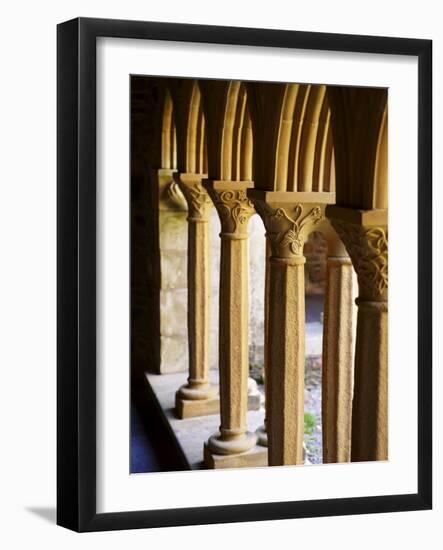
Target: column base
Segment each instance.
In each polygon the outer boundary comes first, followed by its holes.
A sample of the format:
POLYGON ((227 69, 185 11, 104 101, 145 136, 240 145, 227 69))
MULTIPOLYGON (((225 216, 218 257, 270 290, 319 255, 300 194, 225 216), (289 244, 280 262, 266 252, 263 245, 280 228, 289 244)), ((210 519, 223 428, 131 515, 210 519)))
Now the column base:
MULTIPOLYGON (((267 448, 268 446, 268 437, 267 432, 264 425, 263 425, 258 428, 257 428, 255 432, 257 437, 257 445, 263 447, 267 448)), ((303 443, 303 463, 306 464, 310 464, 310 462, 307 458, 307 454, 306 445, 307 444, 303 443)))
POLYGON ((180 387, 175 396, 175 406, 177 416, 182 419, 191 417, 217 413, 219 409, 219 404, 218 387, 207 384, 194 387, 187 384, 180 387))
POLYGON ((204 443, 204 461, 207 468, 214 469, 221 469, 245 467, 264 467, 268 466, 268 461, 267 448, 259 446, 255 446, 248 451, 241 453, 228 455, 224 455, 213 453, 210 449, 208 443, 204 443))
POLYGON ((175 399, 175 407, 176 415, 181 419, 216 414, 219 412, 220 404, 218 395, 206 399, 192 400, 183 399, 177 392, 175 399))
MULTIPOLYGON (((182 419, 215 414, 219 414, 220 410, 220 400, 217 386, 210 385, 207 391, 207 398, 201 398, 189 399, 191 391, 185 385, 178 390, 175 397, 175 411, 178 418, 182 419)), ((250 378, 248 381, 248 410, 255 411, 260 410, 263 398, 254 380, 250 378)))

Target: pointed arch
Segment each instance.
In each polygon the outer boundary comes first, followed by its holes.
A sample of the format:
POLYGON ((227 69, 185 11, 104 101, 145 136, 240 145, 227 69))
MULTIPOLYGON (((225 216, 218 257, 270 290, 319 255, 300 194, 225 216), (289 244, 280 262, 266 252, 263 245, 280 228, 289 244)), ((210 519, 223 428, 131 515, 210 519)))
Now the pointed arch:
POLYGON ((313 164, 313 175, 312 179, 313 183, 312 191, 327 192, 335 192, 335 176, 334 155, 332 131, 330 121, 330 110, 326 92, 319 117, 319 126, 317 134, 313 164))
POLYGON ((253 162, 254 186, 259 189, 280 190, 276 176, 277 154, 282 106, 285 99, 286 85, 278 83, 247 82, 246 85, 249 111, 254 139, 253 162))
POLYGON ((171 94, 167 88, 164 95, 162 120, 161 129, 161 167, 167 169, 176 169, 177 165, 177 146, 173 104, 171 94))
POLYGON ((253 170, 253 141, 252 124, 247 102, 247 95, 245 90, 244 99, 244 114, 243 123, 240 129, 240 151, 238 164, 239 168, 238 174, 239 176, 237 179, 244 181, 254 179, 253 170))
POLYGON ((257 132, 257 147, 261 147, 261 151, 256 154, 256 186, 281 191, 307 191, 332 192, 335 188, 333 157, 333 141, 330 126, 330 112, 326 94, 326 85, 288 84, 248 84, 254 132, 257 132), (259 169, 267 180, 257 182, 259 169), (264 166, 271 166, 271 173, 264 173, 264 166))
POLYGON ((375 171, 374 192, 373 203, 375 208, 384 209, 388 207, 388 121, 387 106, 386 104, 382 117, 378 139, 375 163, 375 171))
POLYGON ((276 190, 291 190, 290 179, 294 180, 294 172, 293 168, 297 160, 299 149, 298 145, 300 136, 301 122, 304 112, 306 103, 305 100, 309 87, 296 84, 285 85, 284 96, 280 116, 275 163, 275 180, 276 190), (299 116, 293 119, 296 112, 299 116))
POLYGON ((208 80, 200 82, 207 125, 208 157, 208 167, 209 177, 213 179, 237 181, 249 181, 252 177, 252 131, 250 118, 248 110, 246 89, 243 83, 238 81, 213 81, 208 80))
POLYGON ((378 88, 351 88, 332 86, 328 86, 327 93, 331 111, 331 121, 334 144, 337 190, 337 205, 364 209, 387 208, 387 90, 378 88))
POLYGON ((302 133, 300 143, 300 148, 299 163, 297 167, 297 178, 294 184, 294 190, 301 191, 311 191, 318 190, 318 181, 314 181, 315 154, 319 138, 321 141, 324 130, 324 126, 320 124, 321 119, 320 117, 323 107, 326 90, 326 86, 309 86, 308 97, 306 104, 306 109, 302 121, 302 133))
POLYGON ((174 118, 176 126, 177 142, 177 170, 183 173, 205 174, 207 162, 206 157, 206 135, 205 120, 201 98, 200 89, 197 80, 187 79, 169 79, 168 84, 174 107, 174 118))

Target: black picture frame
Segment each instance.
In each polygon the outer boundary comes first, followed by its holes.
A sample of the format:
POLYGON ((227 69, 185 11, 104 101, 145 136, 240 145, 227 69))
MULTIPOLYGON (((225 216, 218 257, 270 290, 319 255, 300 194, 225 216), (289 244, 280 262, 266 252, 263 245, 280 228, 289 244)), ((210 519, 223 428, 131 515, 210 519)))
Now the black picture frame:
POLYGON ((432 42, 428 40, 211 26, 117 20, 78 18, 58 25, 57 100, 57 344, 57 524, 78 531, 91 531, 313 517, 431 509, 432 505, 432 158, 432 42), (418 490, 416 494, 251 504, 96 514, 96 52, 96 37, 109 37, 303 49, 416 56, 418 60, 418 349, 418 490))

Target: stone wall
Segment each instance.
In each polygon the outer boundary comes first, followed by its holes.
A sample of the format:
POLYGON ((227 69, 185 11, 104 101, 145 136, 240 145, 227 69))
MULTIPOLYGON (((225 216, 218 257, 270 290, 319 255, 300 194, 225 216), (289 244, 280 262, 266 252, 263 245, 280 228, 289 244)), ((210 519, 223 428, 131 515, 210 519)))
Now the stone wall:
POLYGON ((186 202, 173 179, 171 170, 162 170, 158 172, 159 198, 159 232, 160 278, 159 290, 160 298, 160 362, 159 369, 160 373, 188 370, 187 310, 187 233, 188 227, 186 202))
MULTIPOLYGON (((171 254, 165 248, 161 248, 162 289, 160 290, 161 324, 161 357, 160 372, 169 372, 186 371, 188 367, 187 344, 187 325, 186 320, 187 310, 186 269, 184 265, 185 259, 182 252, 187 246, 187 221, 181 226, 182 220, 177 213, 175 216, 168 215, 168 221, 159 231, 171 231, 171 238, 159 239, 165 243, 170 242, 170 246, 180 241, 180 251, 171 249, 171 254), (163 289, 163 280, 168 287, 163 289), (165 253, 167 260, 162 258, 165 253), (180 229, 181 235, 176 234, 180 229)), ((249 281, 250 296, 249 303, 250 318, 249 327, 249 355, 251 364, 263 364, 264 334, 264 291, 265 241, 263 224, 258 216, 253 216, 249 223, 249 258, 250 262, 249 281)), ((218 368, 218 331, 220 256, 220 223, 215 207, 211 213, 210 224, 211 284, 210 360, 210 368, 218 368)))
POLYGON ((158 203, 158 187, 153 179, 153 173, 149 167, 155 165, 156 136, 155 123, 152 113, 159 107, 158 98, 152 85, 145 78, 133 78, 131 80, 131 366, 133 375, 141 375, 147 369, 157 370, 160 363, 160 328, 159 309, 160 265, 158 209, 153 206, 158 203))

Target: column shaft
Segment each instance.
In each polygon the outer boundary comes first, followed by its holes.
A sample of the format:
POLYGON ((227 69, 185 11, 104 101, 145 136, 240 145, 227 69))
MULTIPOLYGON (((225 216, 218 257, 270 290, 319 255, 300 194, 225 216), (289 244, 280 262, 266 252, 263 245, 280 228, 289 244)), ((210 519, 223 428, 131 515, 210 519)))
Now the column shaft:
POLYGON ((247 227, 250 216, 254 214, 253 204, 246 198, 246 188, 252 184, 245 182, 216 181, 207 180, 205 185, 218 211, 221 223, 220 305, 219 330, 220 407, 221 417, 220 431, 209 438, 205 452, 206 461, 211 465, 214 460, 212 455, 233 455, 244 453, 254 447, 257 439, 255 433, 247 433, 248 377, 249 370, 248 351, 248 240, 247 227))
POLYGON ((371 302, 357 300, 358 306, 357 335, 355 367, 355 384, 352 423, 352 449, 351 458, 354 462, 377 460, 388 460, 388 444, 387 393, 388 389, 387 376, 388 311, 386 302, 371 302))
POLYGON ((358 277, 359 295, 356 301, 358 306, 353 405, 352 412, 352 428, 351 461, 388 460, 388 384, 387 379, 388 313, 388 245, 387 210, 376 210, 361 212, 342 208, 332 207, 328 212, 332 224, 347 248, 358 277))
POLYGON ((210 297, 209 242, 209 229, 208 220, 191 219, 188 222, 188 327, 189 349, 189 386, 196 389, 208 386, 209 354, 210 297))
POLYGON ((269 368, 268 350, 269 348, 269 319, 270 269, 271 246, 270 245, 268 239, 266 239, 265 272, 264 297, 264 373, 265 395, 265 415, 264 424, 256 430, 259 445, 266 447, 268 446, 267 425, 267 404, 269 400, 268 395, 268 387, 267 380, 269 368))
POLYGON ((330 200, 329 194, 317 193, 308 194, 295 192, 273 192, 254 189, 248 193, 264 223, 267 231, 266 235, 271 249, 269 280, 269 304, 266 360, 268 364, 266 376, 266 422, 268 441, 268 465, 303 464, 304 414, 305 322, 305 295, 303 246, 308 235, 323 217, 324 204, 321 200, 330 200), (311 199, 318 198, 318 202, 303 202, 306 198, 311 199))
POLYGON ((209 214, 211 206, 211 202, 205 189, 201 185, 202 175, 190 174, 176 174, 176 180, 185 197, 188 207, 188 313, 189 375, 187 384, 180 387, 176 394, 176 412, 180 418, 196 416, 213 413, 218 404, 216 398, 217 389, 209 383, 209 334, 210 312, 210 258, 209 235, 209 214))
POLYGON ((328 256, 324 310, 322 378, 322 413, 323 463, 349 462, 351 446, 351 427, 354 369, 355 319, 354 290, 354 272, 351 260, 346 256, 328 256))
POLYGON ((233 438, 236 434, 243 435, 246 431, 246 419, 249 363, 248 363, 248 243, 246 239, 231 238, 222 234, 221 240, 220 293, 220 341, 219 363, 220 369, 221 421, 220 434, 228 439, 233 438))
POLYGON ((268 357, 269 364, 266 382, 268 389, 267 393, 269 401, 267 407, 268 457, 269 465, 303 464, 304 406, 305 319, 304 286, 304 258, 302 257, 295 263, 276 258, 270 259, 270 292, 269 335, 270 349, 268 357))

